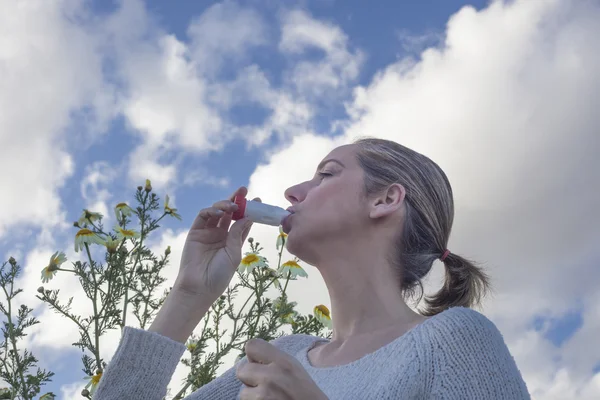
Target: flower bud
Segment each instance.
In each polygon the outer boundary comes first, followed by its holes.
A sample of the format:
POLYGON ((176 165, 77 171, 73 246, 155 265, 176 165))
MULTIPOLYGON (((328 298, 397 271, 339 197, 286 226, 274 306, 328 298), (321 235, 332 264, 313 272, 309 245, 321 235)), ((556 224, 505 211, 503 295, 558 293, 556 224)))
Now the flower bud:
POLYGON ((138 186, 137 189, 139 191, 140 191, 144 188, 142 186, 138 186))
POLYGON ((78 221, 75 221, 73 224, 74 227, 80 228, 80 226, 78 221))
POLYGON ((43 294, 44 292, 44 288, 45 287, 41 286, 39 288, 38 286, 37 292, 43 294))
POLYGON ((226 300, 227 297, 225 295, 221 295, 220 298, 222 300, 226 300))
POLYGON ((10 265, 14 267, 15 266, 17 262, 16 261, 13 257, 10 257, 9 260, 10 265))
POLYGON ((169 255, 171 252, 171 248, 172 247, 168 246, 165 251, 165 255, 169 255))
POLYGON ((248 241, 251 245, 254 241, 254 238, 250 237, 249 239, 248 237, 248 241))
POLYGON ((152 191, 151 181, 148 179, 146 179, 146 181, 145 185, 144 190, 149 193, 150 192, 152 191))
POLYGON ((81 391, 81 395, 85 397, 87 397, 91 394, 90 393, 88 389, 84 389, 81 391))

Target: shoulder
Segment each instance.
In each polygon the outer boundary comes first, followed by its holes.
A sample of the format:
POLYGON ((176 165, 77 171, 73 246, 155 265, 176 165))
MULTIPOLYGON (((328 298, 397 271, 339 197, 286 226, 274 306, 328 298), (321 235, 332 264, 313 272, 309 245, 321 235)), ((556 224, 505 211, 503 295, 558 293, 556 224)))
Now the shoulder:
POLYGON ((480 312, 469 308, 461 307, 453 307, 431 318, 432 322, 431 326, 439 337, 444 337, 444 339, 449 339, 461 341, 462 337, 471 337, 484 338, 494 340, 503 339, 500 331, 492 321, 480 312))
POLYGON ((529 397, 525 383, 500 331, 492 321, 481 313, 468 308, 458 307, 449 309, 430 319, 426 333, 432 354, 435 385, 434 398, 497 398, 528 399, 529 397), (462 392, 464 396, 453 397, 453 395, 462 392))
POLYGON ((475 354, 483 351, 487 354, 495 352, 503 354, 508 354, 508 349, 506 345, 502 334, 495 324, 488 318, 479 312, 472 309, 461 307, 455 307, 445 311, 438 315, 431 318, 428 331, 428 335, 430 340, 438 350, 436 355, 438 359, 446 356, 453 357, 458 353, 465 354, 475 354))

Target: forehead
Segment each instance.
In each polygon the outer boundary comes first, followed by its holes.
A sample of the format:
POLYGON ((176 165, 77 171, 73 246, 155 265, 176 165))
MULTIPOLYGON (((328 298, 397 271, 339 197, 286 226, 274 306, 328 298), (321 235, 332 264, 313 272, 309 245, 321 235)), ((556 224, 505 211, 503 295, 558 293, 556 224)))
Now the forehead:
POLYGON ((340 146, 332 150, 321 162, 327 162, 327 160, 335 159, 341 161, 344 165, 348 167, 356 164, 356 154, 357 148, 355 144, 346 145, 340 146))

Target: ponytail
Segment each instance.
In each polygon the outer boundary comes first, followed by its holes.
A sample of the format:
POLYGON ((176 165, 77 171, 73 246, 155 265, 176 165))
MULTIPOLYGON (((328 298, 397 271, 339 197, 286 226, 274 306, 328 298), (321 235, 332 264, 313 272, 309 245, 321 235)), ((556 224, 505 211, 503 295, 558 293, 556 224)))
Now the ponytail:
POLYGON ((489 278, 487 274, 481 268, 471 261, 452 253, 449 253, 442 257, 445 268, 445 278, 443 286, 438 292, 431 296, 425 298, 426 307, 420 314, 427 316, 432 316, 440 313, 448 308, 460 306, 465 307, 472 307, 478 305, 490 287, 489 278))

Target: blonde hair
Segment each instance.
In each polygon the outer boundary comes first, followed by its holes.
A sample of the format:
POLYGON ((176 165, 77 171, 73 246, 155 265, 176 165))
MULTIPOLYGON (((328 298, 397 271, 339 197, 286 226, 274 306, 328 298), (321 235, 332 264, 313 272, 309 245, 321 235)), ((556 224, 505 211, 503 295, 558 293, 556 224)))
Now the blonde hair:
MULTIPOLYGON (((358 146, 357 158, 365 174, 365 195, 379 194, 393 183, 401 184, 406 190, 405 202, 406 210, 406 217, 397 237, 395 249, 390 258, 390 262, 399 277, 400 287, 406 297, 412 297, 419 288, 422 297, 423 290, 422 280, 431 269, 433 262, 441 257, 446 250, 454 217, 454 206, 452 188, 446 175, 438 165, 426 156, 392 141, 375 138, 361 138, 354 143, 358 146)), ((489 279, 482 269, 473 262, 450 252, 443 261, 445 268, 445 281, 441 289, 433 295, 425 298, 425 309, 421 310, 422 315, 432 316, 454 306, 472 307, 478 304, 489 288, 489 279)))

